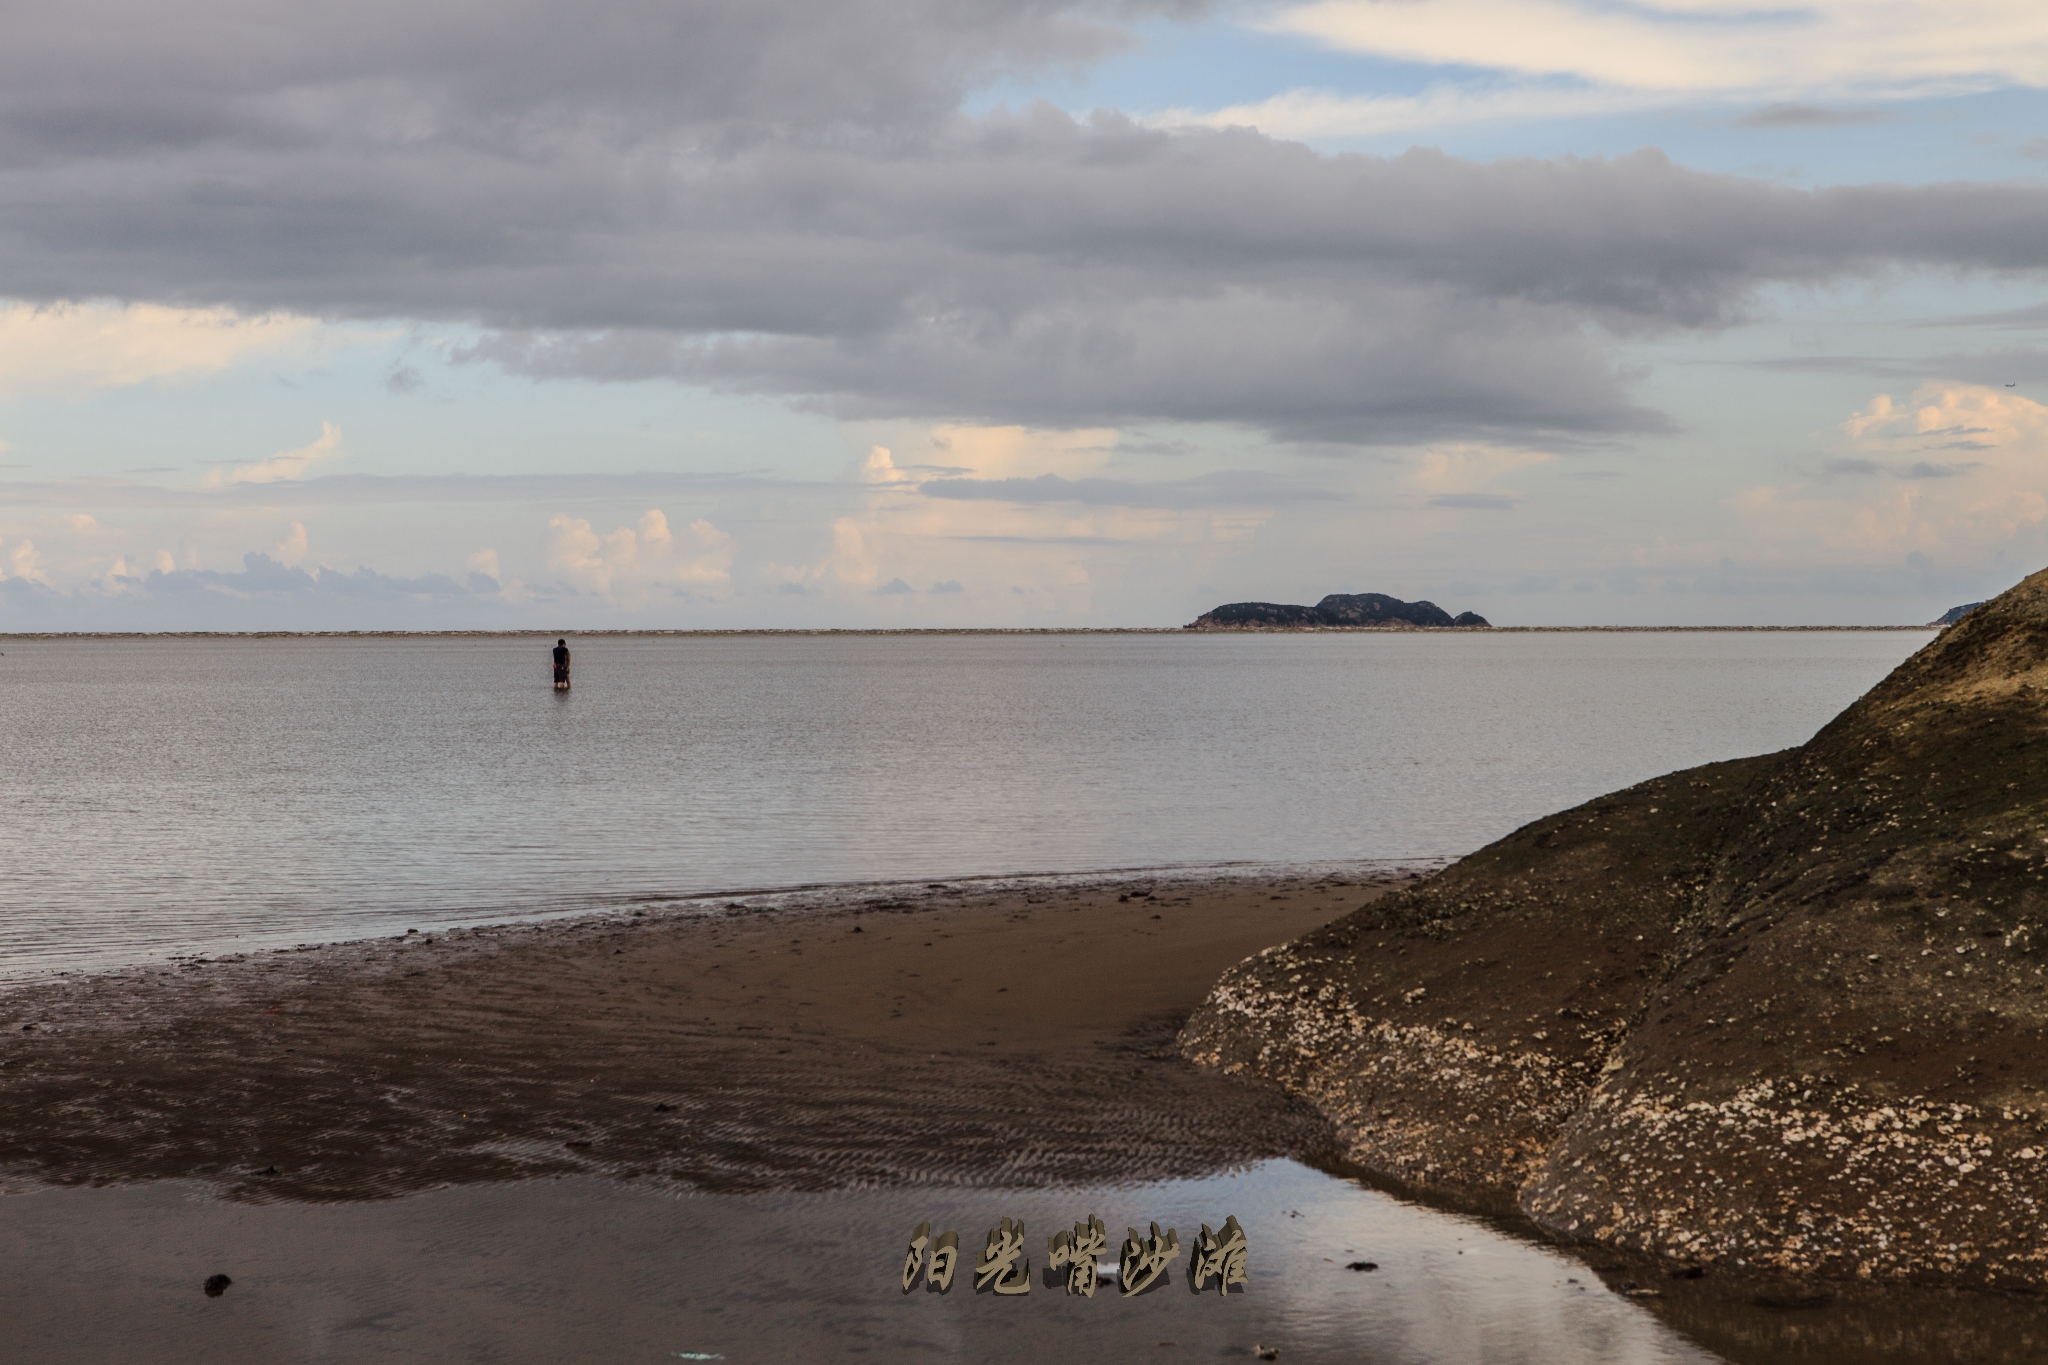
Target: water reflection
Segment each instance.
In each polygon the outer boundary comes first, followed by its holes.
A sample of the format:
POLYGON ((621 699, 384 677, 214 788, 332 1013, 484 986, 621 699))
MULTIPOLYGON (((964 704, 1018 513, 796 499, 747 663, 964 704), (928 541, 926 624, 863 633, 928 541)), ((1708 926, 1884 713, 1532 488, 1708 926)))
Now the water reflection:
POLYGON ((461 1189, 385 1203, 332 1206, 219 1204, 183 1186, 53 1191, 8 1198, 1 1241, 17 1271, 0 1289, 0 1313, 29 1339, 54 1343, 44 1361, 103 1361, 144 1340, 158 1359, 273 1362, 328 1359, 666 1360, 685 1350, 732 1360, 812 1360, 867 1353, 886 1360, 1212 1359, 1277 1345, 1285 1361, 1467 1361, 1628 1365, 1713 1359, 1556 1252, 1279 1161, 1231 1178, 1085 1191, 883 1190, 830 1195, 660 1198, 589 1180, 461 1189), (1110 1289, 1086 1299, 1037 1282, 1052 1232, 1096 1211, 1119 1241, 1128 1225, 1173 1224, 1190 1245, 1199 1226, 1235 1213, 1250 1237, 1249 1289, 1229 1296, 1191 1291, 1182 1265, 1164 1288, 1126 1300, 1110 1289), (900 1290, 902 1246, 915 1223, 957 1230, 970 1257, 1002 1215, 1023 1219, 1035 1284, 1026 1296, 976 1295, 965 1269, 949 1295, 900 1290), (200 1287, 209 1274, 228 1273, 234 1285, 215 1302, 200 1287), (1344 1265, 1369 1256, 1380 1268, 1363 1274, 1344 1265))
POLYGON ((50 1365, 124 1358, 145 1341, 150 1359, 264 1363, 333 1360, 669 1361, 685 1351, 737 1362, 871 1356, 886 1360, 1249 1359, 1254 1345, 1280 1348, 1282 1361, 1540 1365, 1666 1365, 1723 1360, 1748 1365, 2040 1361, 2048 1315, 2037 1301, 1920 1291, 1835 1289, 1824 1307, 1760 1307, 1772 1287, 1728 1278, 1670 1279, 1668 1268, 1583 1257, 1284 1161, 1230 1177, 1094 1190, 893 1189, 810 1196, 678 1196, 586 1179, 458 1189, 367 1205, 223 1204, 187 1184, 45 1191, 0 1199, 1 1321, 50 1365), (1176 1225, 1184 1243, 1230 1212, 1243 1223, 1251 1246, 1247 1292, 1194 1294, 1181 1266, 1165 1288, 1133 1298, 1068 1296, 1042 1269, 1050 1234, 1096 1212, 1119 1242, 1127 1226, 1176 1225), (1021 1297, 976 1296, 965 1267, 948 1295, 900 1289, 903 1245, 915 1223, 958 1231, 967 1263, 1001 1216, 1024 1220, 1035 1285, 1021 1297), (217 1272, 234 1282, 217 1301, 201 1288, 217 1272), (1621 1284, 1654 1286, 1655 1297, 1626 1297, 1621 1284))

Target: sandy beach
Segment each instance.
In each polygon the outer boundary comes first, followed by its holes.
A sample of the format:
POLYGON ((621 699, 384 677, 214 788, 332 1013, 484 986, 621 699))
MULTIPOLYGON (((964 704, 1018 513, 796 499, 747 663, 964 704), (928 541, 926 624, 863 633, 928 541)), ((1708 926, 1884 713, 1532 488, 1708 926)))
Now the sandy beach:
POLYGON ((1397 881, 1335 876, 1255 880, 960 883, 762 907, 658 908, 573 921, 461 930, 52 979, 0 993, 0 1169, 12 1183, 85 1184, 197 1177, 231 1198, 325 1200, 391 1196, 447 1185, 574 1172, 724 1191, 833 1189, 885 1183, 1031 1184, 1198 1175, 1277 1155, 1314 1155, 1329 1143, 1321 1118, 1273 1089, 1202 1072, 1174 1055, 1173 1035, 1225 968, 1356 908, 1397 881))

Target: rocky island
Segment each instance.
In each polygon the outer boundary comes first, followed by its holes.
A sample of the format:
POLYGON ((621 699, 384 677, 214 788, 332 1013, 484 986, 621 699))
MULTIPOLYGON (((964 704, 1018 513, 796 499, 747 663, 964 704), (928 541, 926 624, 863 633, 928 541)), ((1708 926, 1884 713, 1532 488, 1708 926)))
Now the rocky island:
POLYGON ((1472 611, 1453 616, 1430 601, 1409 602, 1379 593, 1359 594, 1329 594, 1313 607, 1259 602, 1232 603, 1214 608, 1184 628, 1193 630, 1334 629, 1486 628, 1491 623, 1472 611))
POLYGON ((1673 773, 1534 822, 1429 879, 1233 968, 1184 1027, 1179 1047, 1198 1064, 1273 1081, 1313 1103, 1335 1124, 1350 1159, 1379 1174, 1480 1205, 1514 1206, 1559 1238, 1761 1273, 2048 1289, 2048 1049, 2048 975, 2048 646, 2048 573, 2041 573, 1963 617, 1798 749, 1673 773))

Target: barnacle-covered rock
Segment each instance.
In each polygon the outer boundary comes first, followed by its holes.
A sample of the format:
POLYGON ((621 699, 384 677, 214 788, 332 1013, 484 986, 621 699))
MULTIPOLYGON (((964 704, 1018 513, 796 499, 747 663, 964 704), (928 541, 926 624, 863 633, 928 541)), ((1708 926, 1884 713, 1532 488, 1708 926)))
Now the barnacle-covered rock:
POLYGON ((1510 1202, 1559 1235, 1672 1256, 1798 1274, 1950 1280, 2004 1288, 2048 1289, 2048 1127, 2041 1118, 2048 1078, 2048 976, 2048 572, 1971 612, 1797 750, 1674 773, 1533 823, 1420 884, 1232 969, 1183 1031, 1182 1050, 1200 1063, 1272 1078, 1313 1101, 1336 1122, 1354 1161, 1390 1176, 1483 1201, 1510 1202))

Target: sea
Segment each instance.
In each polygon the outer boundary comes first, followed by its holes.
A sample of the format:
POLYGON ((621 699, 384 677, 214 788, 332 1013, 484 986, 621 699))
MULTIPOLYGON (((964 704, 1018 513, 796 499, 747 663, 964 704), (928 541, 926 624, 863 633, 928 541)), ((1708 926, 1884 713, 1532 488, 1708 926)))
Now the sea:
POLYGON ((611 635, 574 639, 573 688, 553 689, 548 638, 455 636, 0 638, 0 979, 497 921, 893 883, 1078 875, 1250 875, 1303 868, 1437 866, 1547 813, 1673 769, 1798 745, 1931 636, 1920 631, 1679 631, 1675 632, 611 635))

